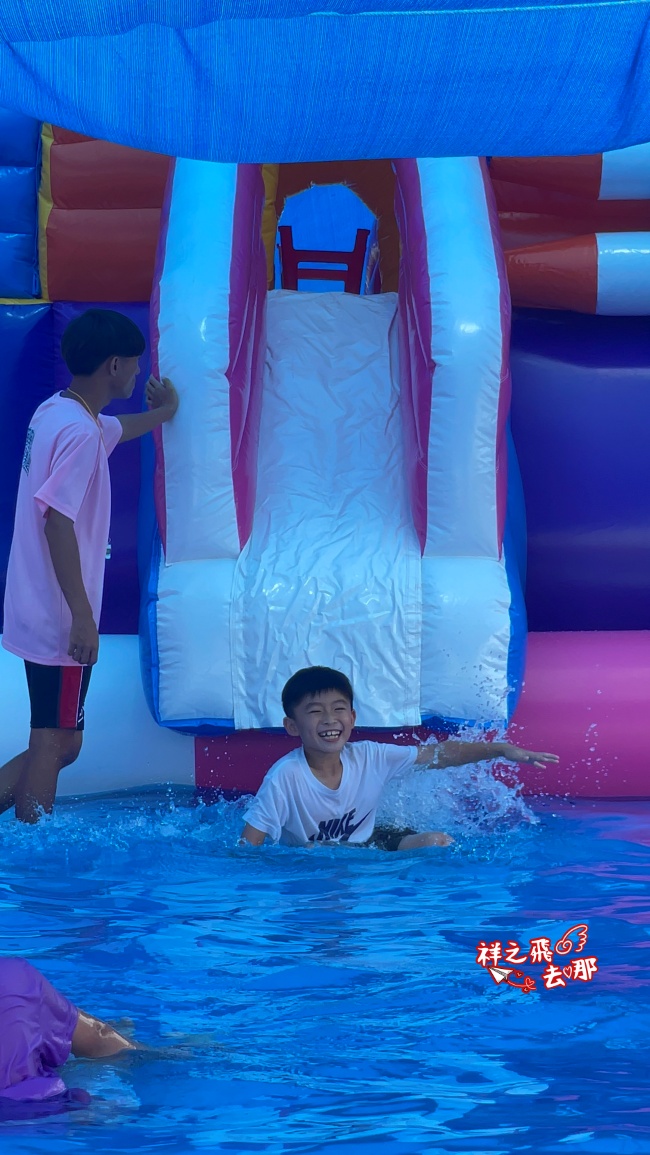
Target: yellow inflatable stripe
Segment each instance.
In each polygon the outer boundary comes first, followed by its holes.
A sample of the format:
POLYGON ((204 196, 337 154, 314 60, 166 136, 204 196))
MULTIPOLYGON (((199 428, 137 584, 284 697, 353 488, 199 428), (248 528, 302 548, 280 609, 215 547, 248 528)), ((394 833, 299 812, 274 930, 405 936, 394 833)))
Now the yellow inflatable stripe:
POLYGON ((279 164, 261 164, 265 190, 265 200, 262 218, 262 236, 266 252, 267 268, 267 278, 268 288, 273 288, 274 282, 274 256, 277 227, 276 199, 279 176, 279 164))
POLYGON ((50 155, 53 138, 52 126, 44 122, 42 130, 42 137, 41 176, 38 201, 38 241, 39 269, 42 295, 43 299, 48 300, 47 251, 47 227, 52 205, 50 155))
POLYGON ((50 300, 43 299, 27 298, 29 299, 19 298, 0 298, 0 305, 20 305, 41 306, 47 304, 51 304, 50 300))

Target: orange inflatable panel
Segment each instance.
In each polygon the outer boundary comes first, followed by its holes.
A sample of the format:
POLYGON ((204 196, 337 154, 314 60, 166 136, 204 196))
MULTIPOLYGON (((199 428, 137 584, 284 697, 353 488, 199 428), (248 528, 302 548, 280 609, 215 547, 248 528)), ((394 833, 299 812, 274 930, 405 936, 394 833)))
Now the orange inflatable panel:
POLYGON ((633 232, 650 232, 650 200, 614 200, 606 201, 592 200, 494 179, 493 184, 497 202, 503 245, 506 250, 541 243, 548 243, 592 233, 633 232))
POLYGON ((618 233, 599 233, 511 250, 505 254, 512 299, 516 305, 622 316, 650 316, 650 232, 622 232, 618 233))
POLYGON ((560 218, 570 222, 582 232, 595 231, 647 231, 650 227, 650 199, 598 201, 515 184, 495 179, 493 184, 499 213, 519 213, 560 218))
POLYGON ((506 261, 508 277, 513 304, 530 307, 572 310, 588 313, 596 313, 598 285, 598 250, 596 237, 591 235, 545 244, 539 244, 506 252, 506 261))
POLYGON ((49 299, 105 302, 117 300, 130 301, 148 300, 151 292, 161 210, 170 162, 168 157, 86 137, 62 129, 45 126, 43 134, 43 161, 40 197, 40 258, 42 283, 49 299))
POLYGON ((491 168, 494 178, 541 189, 563 192, 589 199, 606 201, 644 199, 650 199, 650 144, 646 143, 599 154, 589 155, 537 157, 492 157, 491 168))
POLYGON ((494 179, 554 191, 565 192, 588 199, 597 199, 600 193, 602 169, 602 154, 591 155, 536 157, 492 157, 490 164, 490 171, 494 179))
POLYGON ((89 141, 96 138, 77 133, 71 130, 64 129, 56 126, 52 126, 52 134, 54 142, 58 144, 76 143, 83 141, 89 141))
POLYGON ((50 182, 53 205, 63 209, 124 209, 161 208, 169 167, 169 157, 95 140, 71 143, 61 146, 53 144, 50 156, 50 182))
POLYGON ((502 244, 505 251, 521 247, 558 241, 583 234, 590 231, 589 226, 566 218, 542 214, 507 212, 501 212, 499 216, 502 244))
POLYGON ((107 302, 114 301, 144 301, 150 298, 160 222, 160 209, 61 209, 54 207, 49 216, 47 230, 48 295, 51 300, 65 300, 107 302))

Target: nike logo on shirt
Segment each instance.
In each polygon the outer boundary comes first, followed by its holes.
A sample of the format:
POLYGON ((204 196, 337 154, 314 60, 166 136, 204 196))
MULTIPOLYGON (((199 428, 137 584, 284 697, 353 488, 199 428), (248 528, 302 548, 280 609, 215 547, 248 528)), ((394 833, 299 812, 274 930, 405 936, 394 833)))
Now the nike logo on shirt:
POLYGON ((361 826, 371 812, 366 813, 360 821, 354 822, 356 807, 337 818, 320 821, 318 832, 310 836, 309 841, 348 841, 353 833, 361 826))

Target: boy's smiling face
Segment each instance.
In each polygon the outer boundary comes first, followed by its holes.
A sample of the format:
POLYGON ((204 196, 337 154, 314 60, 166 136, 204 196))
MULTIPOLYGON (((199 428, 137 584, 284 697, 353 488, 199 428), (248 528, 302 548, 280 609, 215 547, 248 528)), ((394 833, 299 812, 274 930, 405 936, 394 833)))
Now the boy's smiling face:
POLYGON ((338 690, 328 690, 315 694, 310 694, 297 703, 293 710, 293 717, 285 717, 284 724, 286 730, 291 736, 300 737, 305 750, 321 753, 339 753, 348 740, 356 720, 356 715, 349 700, 338 690))

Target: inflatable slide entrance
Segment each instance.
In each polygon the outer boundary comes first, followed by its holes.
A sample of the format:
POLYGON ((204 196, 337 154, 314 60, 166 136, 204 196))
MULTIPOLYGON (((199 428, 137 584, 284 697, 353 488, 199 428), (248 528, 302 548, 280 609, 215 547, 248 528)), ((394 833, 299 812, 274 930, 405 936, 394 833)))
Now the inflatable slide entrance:
POLYGON ((525 629, 519 572, 504 547, 507 507, 509 301, 487 168, 475 158, 377 162, 377 195, 394 208, 394 220, 379 219, 379 263, 384 232, 399 231, 397 292, 313 292, 315 279, 345 279, 371 230, 358 230, 354 247, 328 254, 283 231, 279 260, 293 261, 301 291, 266 288, 270 261, 261 236, 266 197, 261 167, 177 160, 163 221, 152 310, 156 370, 174 380, 182 399, 179 413, 157 441, 155 475, 156 524, 143 620, 148 689, 155 718, 166 727, 204 734, 282 726, 281 686, 303 664, 328 664, 344 670, 354 681, 360 727, 410 727, 432 718, 504 726, 521 683, 525 629))

